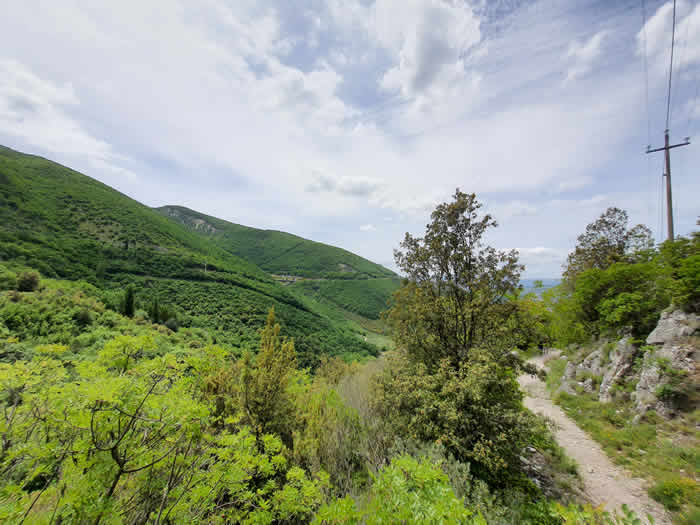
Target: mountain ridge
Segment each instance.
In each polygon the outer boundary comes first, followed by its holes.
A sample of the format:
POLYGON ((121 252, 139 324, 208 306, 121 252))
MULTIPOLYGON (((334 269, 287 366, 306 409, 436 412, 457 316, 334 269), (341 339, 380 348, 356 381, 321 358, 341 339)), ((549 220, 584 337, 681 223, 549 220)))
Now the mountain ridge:
POLYGON ((325 277, 338 278, 361 278, 398 277, 393 271, 345 249, 278 230, 261 229, 230 222, 180 205, 166 205, 154 209, 160 213, 196 232, 213 240, 217 245, 230 253, 251 261, 268 273, 292 275, 311 278, 325 277))

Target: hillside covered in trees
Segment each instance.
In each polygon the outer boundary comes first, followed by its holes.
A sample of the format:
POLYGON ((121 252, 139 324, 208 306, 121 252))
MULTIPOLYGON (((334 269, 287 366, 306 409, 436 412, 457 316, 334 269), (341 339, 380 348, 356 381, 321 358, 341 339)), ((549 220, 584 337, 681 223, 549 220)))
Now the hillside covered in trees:
POLYGON ((312 241, 288 233, 271 230, 263 230, 235 224, 200 213, 181 206, 165 206, 157 209, 160 213, 177 221, 200 235, 205 236, 227 252, 250 261, 269 273, 314 278, 336 278, 347 279, 389 277, 397 276, 390 270, 343 249, 312 241))
MULTIPOLYGON (((0 258, 19 268, 33 268, 45 276, 86 281, 101 288, 103 301, 113 309, 120 310, 125 289, 132 286, 137 308, 148 312, 156 306, 173 325, 200 327, 214 331, 219 339, 244 348, 253 348, 270 307, 275 307, 279 321, 289 336, 295 337, 301 362, 315 367, 321 355, 369 356, 378 354, 378 347, 365 341, 368 330, 361 326, 366 318, 351 321, 342 309, 331 319, 322 311, 280 284, 254 261, 237 256, 232 251, 95 180, 45 159, 0 147, 0 258)), ((345 251, 305 240, 313 249, 331 253, 333 262, 323 268, 333 269, 338 258, 379 275, 394 275, 390 271, 345 251)), ((278 233, 263 246, 272 253, 287 251, 286 234, 278 233)), ((386 305, 392 290, 382 288, 382 296, 372 313, 374 319, 386 305)))

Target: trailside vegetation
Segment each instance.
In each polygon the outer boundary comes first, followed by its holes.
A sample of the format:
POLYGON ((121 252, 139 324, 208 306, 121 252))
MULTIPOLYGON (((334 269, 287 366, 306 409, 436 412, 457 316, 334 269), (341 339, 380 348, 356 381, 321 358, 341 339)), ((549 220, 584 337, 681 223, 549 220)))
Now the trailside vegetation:
POLYGON ((424 239, 410 239, 396 260, 416 270, 403 285, 386 317, 401 343, 394 353, 361 363, 318 355, 313 374, 308 363, 309 341, 289 335, 296 330, 279 310, 296 307, 283 301, 229 312, 222 293, 210 301, 206 294, 222 283, 199 282, 197 308, 184 311, 170 280, 147 277, 133 291, 41 276, 32 291, 18 291, 18 277, 28 268, 0 264, 0 498, 0 521, 7 523, 173 524, 178 523, 390 523, 401 522, 498 524, 637 523, 632 515, 610 517, 599 510, 574 504, 564 482, 542 489, 525 469, 523 458, 535 452, 568 483, 577 483, 570 464, 554 442, 545 421, 524 409, 515 376, 529 369, 512 351, 531 337, 517 330, 517 316, 540 314, 521 305, 517 283, 520 269, 515 253, 501 253, 483 244, 483 233, 496 225, 492 218, 480 215, 477 198, 457 191, 453 201, 438 207, 424 239), (257 336, 246 345, 225 336, 233 326, 245 326, 257 336), (431 260, 446 262, 446 272, 419 279, 431 260), (255 316, 268 305, 262 322, 250 322, 246 315, 255 316), (434 318, 434 309, 451 318, 442 322, 434 318), (497 327, 502 343, 487 331, 497 327), (419 329, 411 335, 407 318, 419 329))
MULTIPOLYGON (((662 312, 678 309, 697 314, 700 310, 700 234, 696 232, 687 237, 678 237, 653 246, 647 227, 638 225, 628 230, 626 212, 617 208, 610 208, 588 226, 567 260, 562 284, 543 293, 543 300, 531 299, 541 321, 537 329, 543 339, 564 350, 563 355, 549 363, 548 385, 555 399, 579 425, 600 443, 613 460, 652 482, 649 495, 674 513, 674 523, 696 523, 700 514, 700 486, 697 482, 700 442, 697 435, 698 417, 697 374, 690 369, 670 366, 669 358, 655 358, 656 348, 644 344, 646 338, 655 327, 662 312), (574 366, 574 374, 586 357, 598 350, 603 368, 611 366, 611 350, 622 336, 632 343, 633 353, 611 387, 608 402, 602 403, 598 389, 602 376, 585 371, 594 388, 592 392, 572 380, 563 386, 565 370, 574 366), (641 412, 635 401, 637 385, 649 370, 663 380, 654 393, 658 400, 677 409, 673 418, 663 417, 652 410, 641 412)), ((691 335, 673 343, 697 348, 699 338, 691 335)))
POLYGON ((654 327, 662 311, 670 306, 694 312, 700 311, 700 236, 697 232, 690 237, 679 237, 654 247, 651 243, 647 228, 640 225, 626 229, 627 216, 625 212, 616 208, 610 208, 588 227, 566 263, 563 282, 558 286, 545 292, 544 299, 551 315, 547 338, 561 346, 584 343, 601 336, 618 334, 626 330, 639 340, 644 339, 654 327))

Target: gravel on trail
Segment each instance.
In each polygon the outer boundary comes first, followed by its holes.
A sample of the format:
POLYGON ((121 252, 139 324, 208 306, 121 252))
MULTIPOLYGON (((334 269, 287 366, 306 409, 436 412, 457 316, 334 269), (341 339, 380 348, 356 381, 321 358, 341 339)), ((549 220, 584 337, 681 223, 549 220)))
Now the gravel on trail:
MULTIPOLYGON (((568 417, 564 411, 550 399, 545 385, 539 378, 529 375, 521 375, 518 381, 526 395, 524 403, 527 408, 536 413, 541 413, 556 424, 555 437, 560 446, 565 450, 566 454, 577 462, 584 487, 585 494, 594 506, 604 505, 609 512, 620 511, 624 503, 646 523, 648 514, 652 516, 656 524, 670 524, 671 520, 663 507, 648 496, 644 481, 634 477, 624 469, 613 464, 597 442, 576 425, 574 421, 568 417)), ((535 357, 528 362, 545 369, 545 362, 551 355, 535 357)))

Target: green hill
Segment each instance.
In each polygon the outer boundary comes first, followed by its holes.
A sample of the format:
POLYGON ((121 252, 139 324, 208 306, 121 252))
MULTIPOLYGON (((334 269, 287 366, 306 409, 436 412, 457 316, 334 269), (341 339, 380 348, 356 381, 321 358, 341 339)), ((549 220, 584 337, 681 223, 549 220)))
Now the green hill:
POLYGON ((226 251, 250 261, 269 273, 279 275, 291 275, 312 278, 340 278, 344 279, 363 278, 396 277, 394 272, 346 250, 306 239, 287 233, 271 230, 263 230, 240 225, 216 218, 179 206, 165 206, 157 209, 160 213, 173 219, 212 241, 226 251))
POLYGON ((381 312, 387 309, 392 293, 400 287, 400 280, 396 278, 377 278, 379 279, 351 280, 304 280, 294 283, 289 287, 294 291, 298 291, 317 300, 331 303, 343 309, 369 319, 375 320, 379 319, 381 312))
POLYGON ((156 300, 179 311, 183 326, 205 327, 231 344, 246 348, 255 346, 269 307, 274 306, 286 334, 295 338, 302 365, 313 365, 321 354, 345 354, 359 356, 376 353, 376 348, 364 342, 352 330, 317 311, 275 281, 255 264, 235 255, 207 237, 199 235, 142 204, 91 178, 43 158, 24 154, 0 146, 0 260, 18 266, 38 269, 44 276, 86 281, 104 290, 106 304, 116 307, 126 285, 132 285, 136 288, 137 307, 145 309, 156 300))

